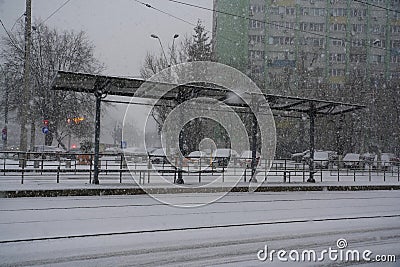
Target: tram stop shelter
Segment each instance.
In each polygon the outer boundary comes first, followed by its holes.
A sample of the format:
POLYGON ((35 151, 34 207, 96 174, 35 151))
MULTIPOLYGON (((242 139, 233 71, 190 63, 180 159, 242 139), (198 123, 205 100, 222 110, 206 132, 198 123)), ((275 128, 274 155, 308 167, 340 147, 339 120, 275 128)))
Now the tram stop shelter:
MULTIPOLYGON (((93 179, 94 184, 99 184, 99 153, 101 114, 101 103, 106 95, 133 97, 138 97, 135 93, 146 81, 141 79, 116 77, 63 71, 58 72, 52 84, 52 90, 59 90, 86 93, 94 95, 96 103, 95 128, 94 174, 93 179)), ((309 120, 309 146, 310 152, 309 175, 308 182, 315 182, 313 177, 314 173, 314 162, 313 164, 315 145, 315 120, 317 116, 334 116, 343 114, 364 108, 365 106, 361 105, 330 101, 307 98, 294 97, 268 94, 257 94, 257 97, 264 97, 268 103, 270 108, 275 115, 281 112, 298 113, 308 116, 309 120)), ((176 85, 176 87, 163 96, 162 99, 167 100, 173 100, 178 104, 189 99, 192 95, 210 97, 220 101, 227 99, 230 89, 214 86, 176 85), (196 94, 189 94, 194 91, 196 94), (189 92, 184 94, 181 92, 189 92)), ((252 138, 252 178, 254 178, 256 167, 256 138, 252 138)), ((252 136, 255 137, 257 130, 257 122, 253 118, 252 131, 252 136)), ((245 108, 247 107, 234 104, 225 103, 235 108, 245 108)), ((182 177, 182 171, 178 171, 178 181, 183 182, 182 177)), ((151 98, 151 96, 145 96, 144 97, 151 98)))

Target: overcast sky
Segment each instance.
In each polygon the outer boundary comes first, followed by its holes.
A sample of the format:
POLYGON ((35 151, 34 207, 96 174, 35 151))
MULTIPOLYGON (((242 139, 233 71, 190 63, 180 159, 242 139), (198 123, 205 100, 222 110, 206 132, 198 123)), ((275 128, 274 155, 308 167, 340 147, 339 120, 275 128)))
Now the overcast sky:
MULTIPOLYGON (((144 59, 146 52, 160 52, 160 46, 158 41, 149 36, 154 33, 160 37, 165 48, 172 43, 172 36, 176 33, 180 35, 180 40, 186 34, 192 34, 194 26, 140 4, 133 0, 70 0, 66 5, 45 22, 48 26, 63 30, 85 31, 95 46, 95 56, 107 66, 104 74, 119 76, 139 76, 140 67, 144 59)), ((142 0, 158 9, 195 24, 199 18, 210 32, 211 31, 212 19, 212 12, 181 5, 164 0, 142 0)), ((0 17, 9 31, 15 22, 25 11, 25 0, 0 0, 0 17)), ((102 142, 112 143, 111 133, 116 122, 122 122, 126 105, 116 105, 112 108, 108 108, 102 123, 102 142)), ((44 20, 67 1, 65 0, 32 0, 32 18, 44 20)), ((184 2, 191 3, 211 8, 213 0, 184 0, 184 2)), ((145 121, 141 114, 135 114, 130 123, 142 128, 145 121)), ((5 31, 1 27, 0 35, 6 35, 5 31)))
MULTIPOLYGON (((138 76, 141 63, 147 51, 159 51, 160 47, 157 40, 150 38, 150 34, 155 34, 160 37, 165 47, 172 42, 172 37, 176 32, 181 36, 192 33, 193 26, 152 9, 146 7, 132 0, 70 0, 67 4, 46 22, 47 25, 60 29, 80 31, 84 30, 96 47, 96 55, 107 67, 105 73, 120 76, 138 76)), ((202 20, 207 29, 211 31, 212 19, 212 12, 181 5, 164 0, 143 0, 142 2, 148 3, 154 7, 195 24, 198 19, 202 20)), ((14 23, 25 11, 25 0, 0 0, 0 17, 9 31, 14 23)), ((32 17, 44 20, 67 0, 32 0, 32 17)), ((184 0, 184 2, 191 3, 211 8, 213 0, 184 0)), ((1 28, 0 32, 3 36, 6 32, 1 28)))

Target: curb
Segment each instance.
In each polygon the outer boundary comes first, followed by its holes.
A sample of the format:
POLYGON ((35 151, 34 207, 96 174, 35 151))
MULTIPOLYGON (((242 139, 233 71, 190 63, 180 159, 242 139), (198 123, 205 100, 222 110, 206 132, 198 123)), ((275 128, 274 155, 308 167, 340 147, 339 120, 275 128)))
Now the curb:
MULTIPOLYGON (((158 194, 168 194, 191 193, 213 193, 230 191, 233 192, 249 192, 249 187, 245 186, 238 186, 233 188, 223 187, 193 188, 148 188, 144 189, 136 187, 116 188, 103 188, 81 189, 61 189, 13 190, 6 190, 0 191, 0 198, 40 197, 54 197, 77 196, 129 195, 158 194)), ((333 185, 295 186, 261 186, 256 189, 255 192, 287 192, 310 191, 361 191, 384 190, 400 190, 400 185, 347 185, 333 185)))

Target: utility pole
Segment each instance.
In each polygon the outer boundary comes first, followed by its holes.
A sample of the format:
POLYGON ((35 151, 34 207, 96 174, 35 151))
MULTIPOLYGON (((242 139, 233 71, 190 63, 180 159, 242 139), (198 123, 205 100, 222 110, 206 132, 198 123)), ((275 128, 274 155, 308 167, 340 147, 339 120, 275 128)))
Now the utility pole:
MULTIPOLYGON (((26 127, 27 123, 28 99, 29 90, 30 86, 30 58, 31 36, 31 0, 26 0, 25 26, 25 36, 24 71, 24 84, 21 102, 20 112, 21 120, 20 124, 21 128, 20 139, 20 151, 27 152, 27 131, 26 127)), ((23 164, 26 163, 22 160, 23 164)))

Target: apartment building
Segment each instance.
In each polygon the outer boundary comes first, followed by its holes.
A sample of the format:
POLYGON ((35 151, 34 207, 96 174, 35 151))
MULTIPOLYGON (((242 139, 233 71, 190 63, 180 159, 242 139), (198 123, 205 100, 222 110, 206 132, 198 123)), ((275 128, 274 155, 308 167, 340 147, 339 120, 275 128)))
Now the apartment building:
POLYGON ((338 89, 343 88, 348 79, 361 78, 372 83, 377 80, 400 79, 400 0, 237 0, 214 0, 214 9, 213 28, 213 46, 214 56, 217 61, 234 67, 245 73, 250 77, 262 88, 272 88, 274 82, 280 81, 293 89, 304 88, 303 83, 311 83, 325 84, 329 87, 338 89))

